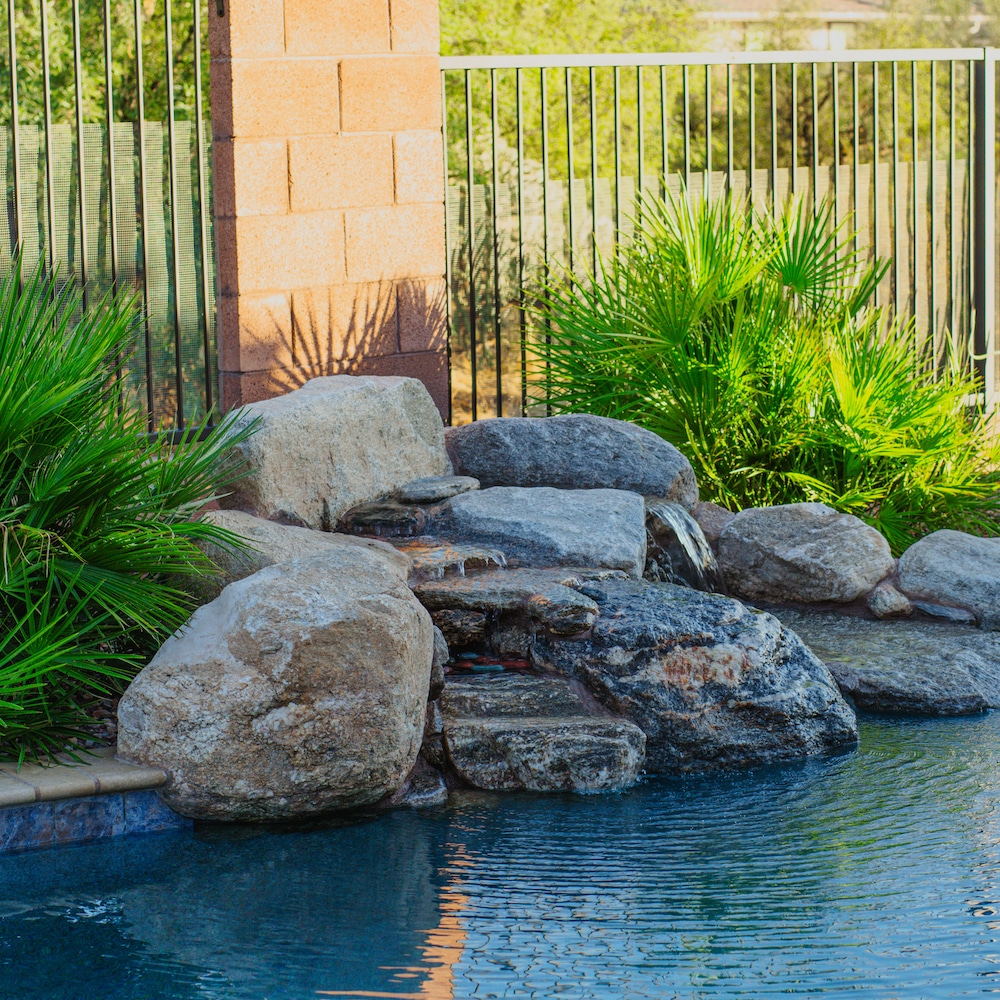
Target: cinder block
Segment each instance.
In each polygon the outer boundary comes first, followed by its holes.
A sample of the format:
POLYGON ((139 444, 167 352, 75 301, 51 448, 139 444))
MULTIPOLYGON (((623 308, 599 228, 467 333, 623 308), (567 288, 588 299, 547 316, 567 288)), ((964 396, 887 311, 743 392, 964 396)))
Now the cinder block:
POLYGON ((396 290, 400 351, 404 353, 446 350, 447 340, 446 284, 443 279, 435 279, 397 282, 396 290))
POLYGON ((393 155, 390 135, 355 135, 351 136, 314 136, 294 138, 289 143, 288 169, 292 212, 357 207, 390 205, 393 200, 393 155))
POLYGON ((294 334, 294 363, 300 367, 324 367, 363 357, 393 354, 398 351, 397 323, 395 290, 392 284, 375 282, 296 290, 292 296, 292 314, 294 334))
POLYGON ((214 174, 213 180, 216 214, 220 216, 285 214, 288 210, 288 160, 287 145, 284 139, 230 139, 217 142, 213 150, 214 174))
POLYGON ((393 51, 438 55, 440 51, 440 31, 439 0, 390 0, 391 39, 393 51))
POLYGON ((282 56, 285 50, 283 0, 225 0, 223 16, 219 17, 215 4, 209 4, 207 9, 209 46, 212 58, 282 56))
POLYGON ((429 276, 438 277, 443 269, 445 257, 443 207, 439 205, 403 205, 380 209, 350 210, 345 213, 347 277, 349 281, 368 281, 429 276))
POLYGON ((436 130, 413 131, 397 133, 394 137, 395 199, 398 204, 435 202, 442 205, 444 197, 442 136, 440 128, 436 130))
POLYGON ((291 55, 341 55, 351 53, 375 53, 388 52, 390 48, 390 30, 388 0, 347 0, 285 0, 285 27, 287 52, 291 55))
POLYGON ((219 219, 217 226, 220 284, 223 295, 242 295, 285 290, 296 287, 343 283, 345 279, 343 214, 339 212, 317 212, 297 215, 277 216, 247 216, 233 220, 219 219))
POLYGON ((338 60, 334 59, 286 59, 232 59, 231 64, 231 135, 238 137, 279 137, 336 133, 340 129, 338 60))
POLYGON ((226 371, 251 371, 288 366, 294 364, 291 312, 291 296, 287 292, 268 295, 221 296, 218 305, 219 327, 219 367, 226 371))
POLYGON ((414 55, 393 55, 378 57, 346 57, 341 64, 341 118, 343 131, 396 131, 441 128, 441 109, 439 60, 436 56, 414 55))

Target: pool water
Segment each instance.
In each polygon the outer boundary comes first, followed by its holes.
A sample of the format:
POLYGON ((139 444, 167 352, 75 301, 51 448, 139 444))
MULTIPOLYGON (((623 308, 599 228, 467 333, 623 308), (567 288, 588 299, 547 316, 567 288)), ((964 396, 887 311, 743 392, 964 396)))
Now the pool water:
POLYGON ((860 749, 848 754, 726 777, 649 780, 627 793, 607 796, 494 796, 471 793, 437 810, 388 814, 320 828, 290 831, 216 827, 114 840, 0 858, 0 996, 5 1000, 139 1000, 359 998, 683 998, 829 996, 950 999, 1000 991, 1000 713, 968 720, 862 720, 860 749))

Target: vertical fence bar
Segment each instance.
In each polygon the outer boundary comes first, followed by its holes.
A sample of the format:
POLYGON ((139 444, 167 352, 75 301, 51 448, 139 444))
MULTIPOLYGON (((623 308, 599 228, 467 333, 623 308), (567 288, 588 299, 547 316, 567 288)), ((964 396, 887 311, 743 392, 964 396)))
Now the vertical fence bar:
POLYGON ((812 146, 811 154, 812 164, 812 191, 813 213, 816 214, 818 203, 818 180, 820 165, 819 149, 818 73, 817 65, 814 61, 811 67, 811 102, 812 146))
MULTIPOLYGON (((548 121, 546 68, 542 67, 540 71, 541 131, 542 155, 543 215, 543 256, 545 281, 549 279, 550 252, 549 235, 549 126, 548 121)), ((546 329, 545 342, 547 349, 551 341, 551 321, 547 318, 545 322, 546 329)), ((549 384, 550 361, 546 357, 546 388, 549 384)), ((546 402, 546 415, 551 415, 551 405, 546 402)))
POLYGON ((834 221, 838 223, 841 217, 840 206, 840 159, 841 155, 840 134, 841 129, 840 112, 839 67, 835 61, 831 66, 831 73, 833 116, 833 152, 832 159, 834 202, 834 221))
POLYGON ((662 192, 665 199, 667 194, 667 176, 669 168, 668 127, 668 118, 666 77, 667 71, 666 66, 660 66, 660 109, 661 143, 662 192))
POLYGON ((733 110, 733 71, 732 64, 727 64, 726 68, 727 74, 726 82, 727 88, 726 102, 727 106, 727 191, 731 193, 734 168, 734 162, 733 135, 734 131, 733 110))
MULTIPOLYGON (((491 141, 492 193, 491 201, 492 217, 494 296, 494 351, 496 391, 496 417, 503 417, 502 358, 501 325, 500 247, 498 224, 499 173, 497 156, 498 134, 497 72, 495 68, 490 70, 491 104, 491 141)), ((570 201, 570 212, 572 221, 572 201, 570 201)), ((572 255, 572 227, 570 235, 572 255)))
POLYGON ((975 330, 973 343, 976 365, 983 381, 984 409, 991 410, 996 398, 995 312, 996 306, 996 203, 995 188, 996 146, 996 49, 985 48, 982 60, 975 63, 975 217, 974 290, 975 330))
POLYGON ((685 197, 690 199, 690 103, 689 69, 686 64, 682 71, 683 112, 682 116, 683 126, 683 152, 685 197))
POLYGON ((115 118, 114 110, 112 28, 110 0, 104 0, 103 11, 105 82, 105 103, 108 146, 109 202, 109 234, 110 238, 112 295, 118 295, 118 256, 119 252, 117 227, 118 211, 116 180, 116 162, 113 137, 115 118))
POLYGON ((154 397, 150 309, 149 257, 147 194, 146 132, 145 127, 143 33, 143 15, 142 0, 134 0, 133 9, 136 44, 135 55, 136 70, 137 132, 139 175, 139 209, 143 264, 143 300, 147 411, 148 430, 153 431, 155 427, 154 397))
POLYGON ((856 254, 859 248, 859 199, 860 187, 858 174, 860 157, 859 102, 859 68, 856 61, 852 65, 852 194, 853 216, 853 248, 856 254))
POLYGON ((446 320, 446 352, 448 375, 448 403, 447 424, 451 426, 453 413, 452 400, 452 344, 453 322, 452 297, 453 283, 451 248, 451 230, 449 184, 449 146, 447 102, 447 73, 441 72, 441 103, 443 119, 442 139, 443 151, 443 174, 445 198, 444 211, 446 291, 445 298, 446 320))
MULTIPOLYGON (((524 177, 523 88, 522 71, 519 67, 515 73, 517 181, 518 219, 518 282, 521 391, 521 415, 525 417, 527 410, 527 323, 524 305, 524 200, 524 177)), ((595 190, 595 217, 596 215, 596 188, 595 190)))
POLYGON ((620 89, 620 67, 615 66, 613 70, 613 128, 614 150, 615 198, 614 239, 617 248, 620 236, 621 216, 621 128, 620 89))
POLYGON ((967 63, 968 70, 967 133, 967 201, 966 206, 970 242, 967 274, 970 291, 969 307, 972 311, 974 319, 968 328, 967 350, 974 357, 977 353, 975 339, 979 321, 976 317, 976 281, 977 257, 976 224, 975 166, 977 159, 975 153, 976 134, 975 119, 975 99, 976 95, 975 64, 970 59, 967 63))
POLYGON ((200 0, 192 0, 194 50, 195 117, 197 172, 201 253, 202 289, 204 308, 201 317, 204 358, 205 399, 206 413, 211 413, 214 405, 211 354, 211 343, 208 319, 208 311, 214 301, 214 291, 210 283, 208 245, 208 211, 206 187, 206 171, 203 128, 203 101, 201 67, 202 59, 200 12, 200 0))
POLYGON ((772 213, 776 218, 779 213, 779 208, 777 192, 778 154, 777 119, 777 107, 776 64, 770 63, 770 108, 771 118, 770 122, 771 132, 770 140, 771 156, 771 185, 772 213))
POLYGON ((637 66, 636 71, 637 97, 637 186, 636 211, 637 215, 641 213, 642 197, 644 190, 644 160, 645 156, 644 135, 644 125, 645 111, 643 95, 643 81, 642 66, 637 66))
POLYGON ((599 261, 598 232, 598 203, 597 199, 598 183, 597 107, 596 103, 595 68, 589 67, 589 99, 590 133, 591 183, 592 213, 593 224, 592 239, 592 265, 595 276, 597 274, 599 261))
POLYGON ((912 228, 911 253, 911 278, 912 316, 916 319, 918 307, 918 282, 917 265, 919 212, 918 211, 918 160, 919 148, 917 63, 914 59, 911 63, 911 145, 912 169, 911 185, 912 193, 911 224, 912 228))
POLYGON ((894 310, 898 315, 900 311, 899 306, 899 232, 900 228, 898 178, 899 169, 898 74, 898 64, 894 59, 891 63, 891 115, 892 137, 892 231, 891 242, 893 263, 892 272, 892 290, 894 310))
POLYGON ((471 70, 464 71, 465 102, 466 170, 466 198, 467 246, 469 258, 469 325, 470 335, 471 421, 476 421, 478 414, 477 323, 476 267, 475 262, 475 232, 474 157, 473 108, 471 70))
POLYGON ((928 201, 930 207, 929 262, 929 326, 931 335, 932 361, 935 365, 938 356, 939 340, 937 317, 936 267, 937 225, 936 182, 937 76, 937 63, 933 60, 930 65, 930 131, 928 201))
POLYGON ((756 110, 755 65, 749 64, 748 71, 749 115, 748 127, 749 135, 748 164, 748 188, 752 205, 753 201, 755 161, 756 163, 756 110))
MULTIPOLYGON (((879 181, 879 149, 880 145, 879 126, 879 81, 878 62, 872 62, 873 100, 872 106, 873 138, 873 209, 872 213, 873 251, 876 258, 880 257, 879 223, 880 188, 879 181)), ((880 305, 881 294, 879 285, 875 292, 875 304, 880 305)))
POLYGON ((571 69, 566 66, 565 71, 566 127, 567 135, 567 171, 568 181, 567 192, 569 223, 568 258, 569 267, 572 272, 574 265, 575 248, 574 241, 574 197, 573 192, 574 174, 572 92, 571 69))
POLYGON ((711 176, 712 170, 712 124, 711 81, 711 65, 705 65, 705 156, 704 197, 706 202, 710 202, 712 194, 711 176))
POLYGON ((19 255, 23 245, 22 179, 21 174, 18 84, 16 34, 16 12, 14 0, 8 0, 7 8, 8 20, 8 40, 9 74, 11 101, 11 127, 13 162, 13 186, 15 231, 13 245, 19 255))
POLYGON ((53 136, 48 25, 47 20, 47 0, 39 0, 40 16, 40 35, 42 64, 43 110, 45 145, 46 195, 47 223, 48 261, 50 276, 54 273, 56 265, 55 226, 55 203, 52 148, 53 136))
POLYGON ((797 64, 792 63, 790 67, 791 77, 790 124, 791 139, 790 190, 793 197, 797 192, 798 141, 798 97, 797 74, 797 64))
POLYGON ((174 67, 171 0, 164 0, 164 15, 168 132, 168 166, 172 237, 173 293, 176 402, 178 429, 183 429, 185 424, 184 397, 180 311, 180 253, 178 237, 178 205, 175 122, 174 67))
POLYGON ((955 195, 956 127, 957 110, 956 105, 956 62, 952 59, 949 64, 949 150, 948 173, 949 205, 949 331, 953 346, 957 327, 957 275, 956 252, 956 202, 955 195))
POLYGON ((89 307, 89 280, 87 226, 85 196, 86 189, 85 178, 85 159, 83 125, 83 93, 81 41, 79 0, 72 0, 71 4, 74 74, 74 104, 77 147, 77 168, 78 202, 80 217, 80 269, 82 300, 84 311, 89 307))

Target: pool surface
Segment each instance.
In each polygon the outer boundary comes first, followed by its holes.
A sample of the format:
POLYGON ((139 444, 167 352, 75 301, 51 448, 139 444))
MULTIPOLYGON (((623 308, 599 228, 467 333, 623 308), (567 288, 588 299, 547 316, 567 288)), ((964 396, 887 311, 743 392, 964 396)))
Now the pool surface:
POLYGON ((630 792, 609 796, 466 796, 436 811, 395 813, 342 825, 289 832, 220 828, 139 836, 0 858, 0 994, 4 1000, 137 1000, 360 998, 694 998, 847 995, 887 998, 953 998, 1000 992, 1000 713, 968 720, 862 720, 861 747, 855 753, 718 779, 650 780, 630 792))

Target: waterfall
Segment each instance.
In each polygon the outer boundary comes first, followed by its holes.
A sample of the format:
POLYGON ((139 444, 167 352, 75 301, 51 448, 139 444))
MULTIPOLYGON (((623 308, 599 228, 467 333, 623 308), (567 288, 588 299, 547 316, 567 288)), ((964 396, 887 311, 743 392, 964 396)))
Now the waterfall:
POLYGON ((646 523, 647 533, 647 555, 646 578, 679 584, 706 592, 725 593, 724 581, 713 552, 696 520, 679 504, 663 501, 647 505, 646 523))

